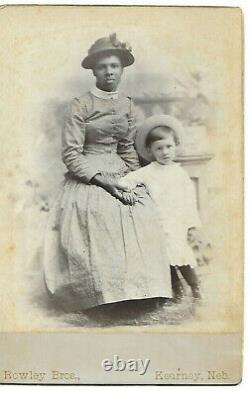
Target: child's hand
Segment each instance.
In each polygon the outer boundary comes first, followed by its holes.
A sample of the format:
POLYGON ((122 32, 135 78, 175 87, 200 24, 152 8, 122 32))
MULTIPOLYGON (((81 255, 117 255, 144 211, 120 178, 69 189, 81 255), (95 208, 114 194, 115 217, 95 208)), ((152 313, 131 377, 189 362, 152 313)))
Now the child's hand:
POLYGON ((200 239, 202 231, 202 228, 194 227, 190 227, 187 232, 187 238, 188 242, 192 244, 193 243, 194 243, 198 240, 200 239))

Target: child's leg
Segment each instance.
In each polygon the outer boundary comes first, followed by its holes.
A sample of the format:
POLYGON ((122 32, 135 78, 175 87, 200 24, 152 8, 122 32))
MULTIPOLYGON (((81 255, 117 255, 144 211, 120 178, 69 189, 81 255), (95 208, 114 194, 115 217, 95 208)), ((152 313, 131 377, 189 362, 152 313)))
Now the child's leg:
POLYGON ((189 265, 183 265, 185 266, 180 266, 179 269, 183 277, 191 288, 192 292, 194 298, 201 299, 201 296, 199 284, 199 280, 194 269, 189 265))
POLYGON ((175 300, 179 300, 183 297, 184 293, 183 290, 183 286, 180 279, 179 278, 176 268, 174 266, 170 265, 171 273, 171 281, 172 285, 173 293, 175 300))

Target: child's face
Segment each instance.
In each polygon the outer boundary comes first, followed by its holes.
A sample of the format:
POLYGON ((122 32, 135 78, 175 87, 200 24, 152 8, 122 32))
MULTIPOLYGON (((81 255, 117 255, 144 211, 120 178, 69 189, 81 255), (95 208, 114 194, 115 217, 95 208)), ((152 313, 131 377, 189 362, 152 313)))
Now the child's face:
POLYGON ((176 145, 173 137, 171 133, 167 133, 165 138, 164 139, 153 142, 151 144, 149 148, 150 153, 151 153, 156 161, 161 164, 166 165, 172 163, 175 157, 176 145))

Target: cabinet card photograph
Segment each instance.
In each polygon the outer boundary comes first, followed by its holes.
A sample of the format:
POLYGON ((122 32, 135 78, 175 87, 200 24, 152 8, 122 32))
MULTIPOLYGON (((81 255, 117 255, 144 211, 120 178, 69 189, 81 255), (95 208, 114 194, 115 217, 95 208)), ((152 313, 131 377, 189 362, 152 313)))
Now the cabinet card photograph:
POLYGON ((242 374, 243 265, 243 20, 241 8, 230 7, 105 6, 0 6, 1 149, 2 153, 1 180, 0 353, 0 382, 6 384, 239 384, 242 374))

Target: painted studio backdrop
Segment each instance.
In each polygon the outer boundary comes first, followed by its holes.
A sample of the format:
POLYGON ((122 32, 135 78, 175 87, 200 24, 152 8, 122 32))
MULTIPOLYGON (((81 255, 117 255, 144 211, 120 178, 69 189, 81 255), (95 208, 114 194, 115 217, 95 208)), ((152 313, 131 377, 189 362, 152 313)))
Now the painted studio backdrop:
MULTIPOLYGON (((13 194, 15 205, 15 214, 22 229, 22 236, 18 234, 19 248, 22 253, 16 260, 16 291, 20 297, 16 306, 16 317, 20 328, 107 327, 119 325, 136 327, 141 325, 156 326, 166 324, 168 331, 181 331, 198 328, 205 331, 209 328, 222 329, 229 318, 224 314, 231 306, 228 297, 228 290, 237 293, 237 280, 235 274, 221 257, 228 246, 228 233, 223 204, 228 205, 225 183, 227 164, 230 152, 225 146, 229 107, 226 107, 229 85, 236 90, 237 81, 231 81, 230 72, 223 60, 230 50, 231 43, 225 39, 214 45, 216 38, 226 34, 227 25, 221 26, 219 15, 212 32, 210 23, 204 23, 205 13, 193 12, 191 19, 185 18, 181 10, 175 13, 170 9, 164 11, 161 17, 152 10, 150 16, 142 9, 139 15, 134 8, 125 9, 125 17, 115 10, 116 18, 107 18, 108 8, 74 10, 71 6, 60 20, 60 8, 56 10, 57 17, 53 19, 53 12, 48 8, 37 7, 41 23, 35 26, 28 9, 22 16, 23 23, 16 27, 14 45, 18 46, 17 63, 9 65, 16 77, 14 83, 19 96, 18 113, 15 119, 18 128, 26 132, 18 134, 18 173, 17 188, 13 194), (72 99, 81 95, 94 85, 93 71, 81 68, 81 61, 94 41, 113 32, 121 39, 130 43, 136 60, 133 67, 124 69, 120 90, 132 97, 135 104, 138 124, 153 114, 169 114, 179 119, 184 127, 181 145, 178 149, 177 161, 186 169, 195 187, 198 209, 203 225, 202 232, 189 232, 188 241, 195 253, 204 297, 203 303, 194 309, 188 296, 183 302, 153 313, 132 318, 128 310, 121 318, 66 312, 53 305, 44 288, 41 264, 41 251, 46 223, 51 207, 63 181, 66 169, 61 160, 61 135, 66 108, 72 99), (195 25, 199 33, 194 39, 193 30, 195 25)), ((237 189, 237 178, 231 170, 231 184, 237 189)), ((237 312, 237 306, 233 307, 232 312, 237 312)))

